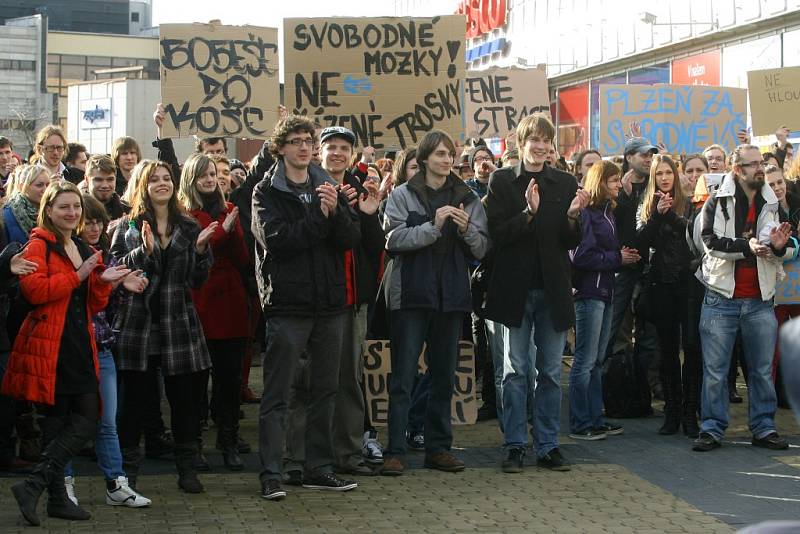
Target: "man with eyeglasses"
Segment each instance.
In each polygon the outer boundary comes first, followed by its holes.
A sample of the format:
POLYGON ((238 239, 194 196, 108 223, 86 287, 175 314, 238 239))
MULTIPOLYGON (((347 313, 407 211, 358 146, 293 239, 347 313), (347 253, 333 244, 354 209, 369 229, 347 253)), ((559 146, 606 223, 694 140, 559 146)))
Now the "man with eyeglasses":
POLYGON ((17 165, 17 161, 13 153, 13 146, 11 140, 0 135, 0 188, 4 194, 6 182, 11 173, 17 165))
POLYGON ((352 490, 358 486, 355 482, 339 479, 333 472, 332 428, 347 304, 345 264, 345 252, 359 245, 361 238, 358 217, 337 190, 335 181, 320 167, 310 164, 315 142, 313 123, 305 117, 290 115, 278 121, 268 146, 278 162, 255 188, 252 203, 252 231, 256 241, 256 274, 263 311, 266 318, 266 350, 263 363, 264 391, 260 408, 260 444, 262 497, 268 500, 280 500, 287 496, 281 485, 283 467, 282 460, 286 431, 286 415, 290 392, 301 353, 307 351, 309 364, 310 394, 305 432, 305 462, 302 484, 305 488, 342 491, 352 490))
POLYGON ((701 431, 693 446, 694 451, 709 451, 719 447, 728 424, 728 375, 731 351, 738 331, 742 334, 744 357, 748 366, 749 414, 749 428, 752 435, 752 445, 775 450, 788 449, 788 442, 777 434, 774 417, 777 406, 776 393, 771 376, 772 358, 777 336, 777 322, 772 306, 778 270, 784 258, 792 257, 796 243, 791 237, 791 225, 781 221, 779 202, 772 188, 765 186, 764 162, 757 146, 740 144, 731 155, 732 171, 725 176, 718 190, 710 196, 703 208, 701 219, 701 235, 706 252, 702 262, 702 275, 707 289, 702 308, 700 326, 704 368, 701 407, 701 431))

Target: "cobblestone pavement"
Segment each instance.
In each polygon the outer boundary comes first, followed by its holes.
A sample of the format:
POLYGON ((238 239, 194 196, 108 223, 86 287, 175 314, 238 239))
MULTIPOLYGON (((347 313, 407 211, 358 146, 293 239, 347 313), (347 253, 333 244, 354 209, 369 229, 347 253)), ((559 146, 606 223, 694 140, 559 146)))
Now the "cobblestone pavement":
MULTIPOLYGON (((264 501, 259 495, 257 454, 245 455, 247 466, 243 473, 225 472, 219 453, 208 450, 213 472, 201 475, 207 493, 191 496, 178 491, 172 462, 146 460, 138 486, 154 503, 152 507, 138 510, 109 507, 104 502, 104 482, 91 462, 81 459, 76 462, 78 498, 93 515, 91 522, 70 522, 44 517, 45 496, 39 504, 45 530, 64 532, 264 532, 409 532, 418 533, 439 532, 525 533, 536 532, 590 533, 731 532, 744 525, 770 519, 797 519, 800 508, 800 429, 787 409, 778 411, 778 426, 794 446, 788 451, 768 451, 750 446, 746 426, 746 404, 733 407, 733 423, 723 448, 704 454, 691 452, 688 437, 657 435, 659 417, 621 421, 626 433, 601 442, 577 443, 562 435, 562 453, 575 464, 570 472, 558 473, 527 466, 521 475, 504 474, 499 470, 501 436, 493 420, 455 429, 455 447, 469 467, 459 475, 422 469, 422 455, 411 455, 409 473, 399 478, 360 477, 357 491, 341 494, 287 487, 288 499, 277 503, 264 501)), ((15 480, 3 477, 0 481, 0 533, 28 532, 8 488, 15 480)), ((247 405, 242 423, 243 435, 253 446, 257 445, 257 405, 247 405)), ((250 381, 260 391, 260 369, 255 368, 250 381)), ((206 433, 206 443, 214 443, 214 429, 206 433)))

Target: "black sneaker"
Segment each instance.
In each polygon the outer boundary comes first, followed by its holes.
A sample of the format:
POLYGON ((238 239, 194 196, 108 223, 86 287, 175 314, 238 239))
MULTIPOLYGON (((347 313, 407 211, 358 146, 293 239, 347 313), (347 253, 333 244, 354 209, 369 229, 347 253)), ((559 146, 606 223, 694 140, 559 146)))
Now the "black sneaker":
POLYGON ((307 489, 312 489, 338 491, 349 491, 354 489, 359 485, 354 481, 339 479, 334 473, 320 473, 315 475, 308 475, 303 478, 302 486, 307 489))
POLYGON ((411 433, 407 438, 407 446, 409 450, 417 452, 425 452, 425 441, 423 433, 411 433))
POLYGON ((570 432, 569 437, 577 440, 588 441, 593 441, 602 440, 606 439, 607 435, 604 431, 595 429, 587 429, 582 431, 576 432, 570 432))
POLYGON ((780 437, 777 432, 772 432, 766 436, 758 438, 753 437, 751 442, 753 446, 765 448, 773 450, 784 450, 788 449, 789 445, 788 441, 784 438, 780 437))
POLYGON ((262 497, 267 500, 283 500, 286 496, 286 492, 282 489, 280 481, 273 479, 271 479, 262 485, 262 497))
POLYGON ((712 450, 721 446, 720 442, 715 439, 710 433, 706 432, 700 432, 699 436, 693 443, 692 450, 700 452, 707 452, 712 450))
POLYGON ((294 486, 302 486, 302 471, 298 470, 289 470, 284 473, 283 478, 283 483, 287 485, 294 486))
POLYGON ((521 473, 523 470, 523 462, 525 454, 525 450, 521 448, 512 448, 508 450, 507 458, 502 463, 502 471, 506 473, 521 473))
POLYGON ((622 426, 616 425, 607 422, 593 430, 604 432, 607 436, 618 435, 623 434, 624 430, 622 426))
POLYGON ((571 468, 569 462, 567 462, 561 454, 558 448, 554 448, 544 456, 537 459, 537 466, 555 471, 569 471, 571 468))

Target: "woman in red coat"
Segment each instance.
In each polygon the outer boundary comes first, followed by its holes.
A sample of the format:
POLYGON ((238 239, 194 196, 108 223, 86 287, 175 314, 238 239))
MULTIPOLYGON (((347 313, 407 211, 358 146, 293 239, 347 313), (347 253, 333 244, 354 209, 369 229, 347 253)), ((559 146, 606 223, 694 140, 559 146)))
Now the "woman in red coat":
POLYGON ((203 229, 216 221, 218 225, 210 241, 214 261, 207 282, 191 292, 202 325, 212 362, 214 415, 218 426, 217 447, 222 450, 224 463, 228 469, 236 471, 244 469, 238 450, 238 423, 242 360, 248 335, 248 317, 247 298, 241 273, 250 263, 245 243, 243 230, 238 218, 238 208, 225 201, 218 181, 215 161, 207 156, 195 153, 185 161, 181 174, 179 198, 183 205, 197 220, 203 229))
POLYGON ((89 519, 91 515, 68 499, 63 476, 65 464, 95 435, 100 408, 98 389, 99 368, 91 316, 105 307, 113 284, 131 272, 123 266, 104 269, 100 254, 77 237, 83 226, 83 200, 76 186, 62 179, 50 184, 41 199, 37 227, 33 229, 25 257, 38 265, 35 272, 23 277, 20 282, 22 294, 33 307, 25 319, 14 344, 2 385, 3 393, 15 398, 42 404, 45 417, 41 424, 45 446, 41 460, 26 480, 11 487, 25 520, 34 525, 40 524, 35 508, 44 489, 48 490, 48 516, 69 519, 89 519))

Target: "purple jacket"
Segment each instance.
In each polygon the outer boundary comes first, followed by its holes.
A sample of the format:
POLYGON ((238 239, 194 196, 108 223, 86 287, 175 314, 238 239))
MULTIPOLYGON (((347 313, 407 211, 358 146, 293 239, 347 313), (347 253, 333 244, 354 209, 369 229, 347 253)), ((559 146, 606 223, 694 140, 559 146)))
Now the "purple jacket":
POLYGON ((602 300, 608 303, 612 302, 614 286, 614 274, 621 264, 620 244, 618 239, 615 219, 609 203, 602 209, 590 207, 582 211, 582 238, 580 244, 575 250, 570 252, 573 268, 574 299, 588 298, 602 300))

